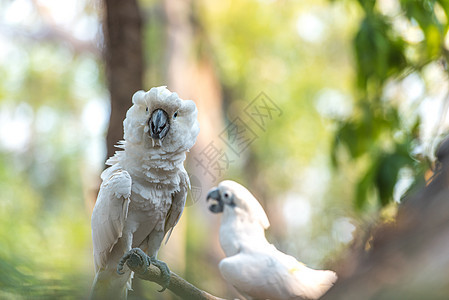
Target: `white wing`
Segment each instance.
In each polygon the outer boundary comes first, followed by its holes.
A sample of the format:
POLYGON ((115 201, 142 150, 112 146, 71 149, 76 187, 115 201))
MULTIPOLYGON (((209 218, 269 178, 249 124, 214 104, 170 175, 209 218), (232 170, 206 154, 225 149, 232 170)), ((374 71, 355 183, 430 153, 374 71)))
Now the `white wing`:
POLYGON ((107 257, 111 250, 121 236, 127 216, 128 208, 130 200, 129 199, 131 192, 131 178, 129 173, 114 166, 104 171, 102 175, 103 180, 93 212, 91 221, 93 242, 93 247, 95 267, 96 271, 105 266, 107 261, 107 257))
POLYGON ((315 270, 308 267, 291 256, 281 252, 272 245, 272 255, 276 257, 276 260, 288 270, 289 277, 288 281, 294 294, 299 295, 306 299, 318 299, 330 289, 338 278, 335 272, 327 270, 315 270))
POLYGON ((289 299, 303 299, 298 296, 295 296, 286 284, 285 271, 283 267, 271 256, 260 253, 250 253, 240 252, 239 254, 223 259, 219 265, 220 271, 224 278, 246 297, 257 299, 286 300, 289 299))
POLYGON ((168 231, 168 234, 166 240, 166 244, 174 228, 181 216, 185 205, 188 190, 190 187, 190 181, 187 174, 183 172, 180 172, 180 190, 174 194, 172 200, 172 204, 167 214, 165 225, 165 235, 168 231))
POLYGON ((240 252, 239 254, 223 259, 219 265, 220 271, 224 278, 245 296, 255 299, 288 300, 311 299, 317 299, 327 291, 332 285, 336 278, 335 273, 328 271, 318 271, 308 268, 292 257, 279 252, 281 254, 286 256, 282 262, 272 253, 261 251, 250 252, 240 252), (292 266, 285 266, 284 261, 289 260, 292 266))

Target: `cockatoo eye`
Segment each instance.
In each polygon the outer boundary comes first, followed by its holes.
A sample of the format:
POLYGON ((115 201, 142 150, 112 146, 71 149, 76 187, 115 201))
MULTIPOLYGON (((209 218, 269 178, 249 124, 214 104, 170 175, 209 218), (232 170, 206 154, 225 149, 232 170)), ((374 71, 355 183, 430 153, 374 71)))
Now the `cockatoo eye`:
POLYGON ((149 112, 149 108, 147 106, 146 108, 146 112, 148 113, 149 112))
POLYGON ((224 204, 225 204, 231 207, 235 207, 236 206, 234 201, 234 197, 232 193, 228 192, 224 192, 222 198, 223 196, 223 200, 224 204))
POLYGON ((178 115, 178 112, 176 111, 173 116, 173 119, 176 119, 178 115))

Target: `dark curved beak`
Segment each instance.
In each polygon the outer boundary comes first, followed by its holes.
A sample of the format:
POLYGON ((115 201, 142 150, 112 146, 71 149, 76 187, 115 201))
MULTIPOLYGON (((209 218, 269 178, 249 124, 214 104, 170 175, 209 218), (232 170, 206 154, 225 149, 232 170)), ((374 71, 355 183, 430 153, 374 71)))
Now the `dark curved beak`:
POLYGON ((206 201, 211 201, 211 205, 209 206, 209 210, 214 213, 219 213, 223 212, 224 207, 224 203, 221 198, 218 188, 211 189, 207 195, 206 201))
POLYGON ((168 121, 168 115, 164 110, 160 109, 155 109, 157 110, 154 110, 148 122, 149 124, 150 130, 150 134, 153 139, 162 139, 165 137, 169 130, 170 125, 168 121))

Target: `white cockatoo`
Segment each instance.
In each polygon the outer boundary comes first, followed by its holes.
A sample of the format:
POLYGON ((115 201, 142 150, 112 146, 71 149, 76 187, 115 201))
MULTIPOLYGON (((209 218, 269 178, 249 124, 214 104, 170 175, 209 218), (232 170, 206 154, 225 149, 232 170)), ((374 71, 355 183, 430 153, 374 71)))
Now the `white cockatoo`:
POLYGON ((324 270, 316 270, 309 268, 291 256, 281 252, 266 240, 265 231, 270 225, 267 217, 262 207, 256 198, 243 186, 233 181, 223 181, 208 193, 207 200, 213 203, 208 207, 214 214, 223 212, 219 234, 221 246, 227 257, 222 260, 219 265, 220 272, 226 281, 232 285, 247 299, 266 299, 277 300, 300 299, 318 299, 333 285, 337 278, 336 274, 332 271, 324 270))
POLYGON ((181 216, 190 184, 188 175, 183 165, 187 152, 195 143, 199 130, 196 105, 193 101, 180 99, 177 94, 169 91, 165 86, 153 88, 147 92, 139 91, 133 95, 131 108, 127 112, 124 122, 124 139, 119 147, 123 149, 107 160, 106 164, 111 166, 101 174, 102 182, 91 220, 92 229, 94 261, 96 274, 92 290, 91 297, 97 299, 109 299, 126 298, 128 290, 131 286, 131 271, 123 265, 122 256, 133 251, 133 247, 138 247, 150 256, 150 263, 160 268, 167 286, 169 279, 169 271, 165 263, 157 260, 156 256, 165 235, 171 232, 181 216), (121 260, 121 267, 117 266, 121 260))

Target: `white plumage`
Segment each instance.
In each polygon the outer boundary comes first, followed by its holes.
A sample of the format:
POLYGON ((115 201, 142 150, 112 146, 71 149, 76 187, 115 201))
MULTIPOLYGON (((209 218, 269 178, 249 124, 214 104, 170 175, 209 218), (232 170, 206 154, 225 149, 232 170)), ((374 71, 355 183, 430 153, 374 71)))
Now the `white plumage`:
POLYGON ((176 225, 182 213, 190 184, 188 175, 183 166, 187 151, 194 145, 199 131, 196 106, 193 101, 180 99, 176 93, 172 93, 165 87, 156 87, 147 92, 137 91, 132 98, 133 106, 128 110, 124 124, 124 139, 120 146, 124 151, 118 151, 106 163, 111 166, 100 175, 103 180, 92 216, 92 229, 94 260, 96 275, 92 291, 92 298, 103 299, 125 298, 130 287, 132 274, 126 267, 124 275, 117 275, 117 265, 123 255, 132 248, 139 247, 151 257, 155 258, 165 235, 176 225))
POLYGON ((254 196, 244 187, 234 181, 222 181, 217 188, 210 191, 208 195, 208 200, 214 199, 210 209, 214 213, 222 212, 220 231, 220 243, 227 257, 220 262, 219 267, 221 273, 225 280, 231 284, 247 299, 267 299, 276 300, 299 299, 318 299, 333 285, 337 278, 336 274, 332 271, 311 269, 291 256, 278 251, 275 247, 266 240, 264 232, 270 225, 267 217, 262 207, 254 196))

